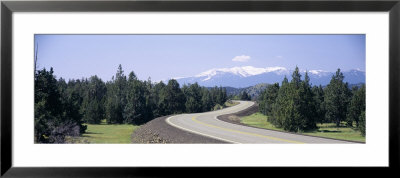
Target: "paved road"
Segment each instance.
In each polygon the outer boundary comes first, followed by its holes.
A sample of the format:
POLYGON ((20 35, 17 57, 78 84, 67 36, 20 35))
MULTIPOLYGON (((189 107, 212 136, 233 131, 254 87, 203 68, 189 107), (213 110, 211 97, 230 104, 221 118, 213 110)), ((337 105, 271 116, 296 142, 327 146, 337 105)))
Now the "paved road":
POLYGON ((208 137, 232 143, 289 143, 293 144, 310 143, 337 143, 339 144, 350 143, 354 142, 347 142, 338 140, 321 138, 287 133, 263 129, 229 123, 217 119, 217 116, 221 115, 234 113, 245 109, 253 105, 255 102, 245 101, 239 101, 240 104, 220 110, 202 113, 184 114, 173 116, 166 119, 166 122, 171 125, 180 129, 208 137))

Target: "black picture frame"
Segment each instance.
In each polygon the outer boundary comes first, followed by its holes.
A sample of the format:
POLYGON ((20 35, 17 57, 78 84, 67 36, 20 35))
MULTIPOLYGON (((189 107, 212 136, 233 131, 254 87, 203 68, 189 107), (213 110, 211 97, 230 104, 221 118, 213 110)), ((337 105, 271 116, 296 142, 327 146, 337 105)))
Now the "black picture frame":
MULTIPOLYGON (((182 172, 182 168, 150 167, 85 167, 41 168, 27 168, 13 167, 12 162, 12 67, 12 24, 13 12, 103 12, 150 11, 173 12, 195 11, 207 12, 224 11, 228 12, 243 11, 284 11, 307 12, 317 11, 346 12, 389 12, 389 109, 389 167, 365 168, 356 168, 358 171, 349 171, 348 175, 358 175, 360 170, 365 174, 374 171, 395 172, 399 167, 399 127, 400 109, 399 105, 400 97, 400 46, 400 0, 365 0, 361 1, 353 0, 338 1, 326 0, 308 0, 296 1, 284 0, 280 1, 274 0, 248 1, 153 1, 115 1, 108 0, 104 1, 1 1, 1 105, 0 111, 1 119, 1 176, 8 177, 130 177, 134 176, 139 177, 158 176, 162 177, 175 176, 182 172)), ((185 174, 192 173, 205 176, 213 172, 235 174, 240 173, 245 175, 243 168, 189 168, 183 168, 185 174)), ((253 176, 272 168, 247 168, 245 172, 250 171, 253 176)), ((285 171, 275 167, 278 172, 306 173, 314 170, 306 169, 289 168, 297 171, 285 171)), ((342 175, 331 168, 316 168, 320 169, 327 169, 330 175, 342 175)))

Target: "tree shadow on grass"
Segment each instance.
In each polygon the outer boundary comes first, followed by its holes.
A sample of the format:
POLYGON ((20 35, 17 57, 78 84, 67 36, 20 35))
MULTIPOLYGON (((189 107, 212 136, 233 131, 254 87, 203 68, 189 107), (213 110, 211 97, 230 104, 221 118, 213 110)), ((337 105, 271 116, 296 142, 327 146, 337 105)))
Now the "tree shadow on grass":
MULTIPOLYGON (((332 127, 324 127, 320 128, 322 127, 319 128, 311 129, 304 132, 309 133, 341 133, 342 131, 340 130, 333 130, 329 128, 334 128, 332 127), (327 130, 328 129, 330 130, 327 130)), ((335 128, 337 129, 337 127, 335 128)))
POLYGON ((83 134, 103 134, 105 133, 100 133, 90 132, 86 132, 83 134))
POLYGON ((343 131, 337 130, 317 130, 317 132, 328 133, 340 133, 343 131))

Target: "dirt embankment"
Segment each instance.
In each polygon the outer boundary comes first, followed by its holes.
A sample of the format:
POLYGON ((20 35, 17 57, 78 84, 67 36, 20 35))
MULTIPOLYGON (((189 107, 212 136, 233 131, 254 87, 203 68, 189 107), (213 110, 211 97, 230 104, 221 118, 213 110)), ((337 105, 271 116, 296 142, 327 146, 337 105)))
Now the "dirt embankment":
POLYGON ((164 116, 155 119, 141 126, 133 132, 131 137, 132 143, 226 143, 226 142, 199 135, 179 129, 167 124, 165 120, 171 116, 164 116))
POLYGON ((250 115, 254 113, 258 112, 258 104, 256 103, 254 104, 248 108, 235 113, 223 115, 218 116, 217 119, 227 122, 231 123, 236 124, 247 126, 249 126, 240 122, 240 117, 242 117, 250 115))

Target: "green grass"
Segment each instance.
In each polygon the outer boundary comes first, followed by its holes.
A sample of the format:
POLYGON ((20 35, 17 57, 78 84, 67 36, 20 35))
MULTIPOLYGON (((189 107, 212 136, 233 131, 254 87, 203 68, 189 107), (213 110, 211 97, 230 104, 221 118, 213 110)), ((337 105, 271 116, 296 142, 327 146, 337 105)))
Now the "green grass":
POLYGON ((365 137, 362 136, 360 131, 356 128, 344 127, 336 127, 336 124, 332 123, 326 123, 322 124, 317 124, 318 129, 312 131, 308 131, 303 134, 309 135, 325 137, 345 140, 356 141, 365 142, 365 137))
POLYGON ((219 105, 221 104, 216 104, 213 108, 212 110, 214 111, 222 109, 229 107, 234 106, 239 104, 239 102, 236 102, 229 100, 225 102, 223 106, 219 105))
MULTIPOLYGON (((362 136, 360 131, 354 128, 342 127, 336 127, 336 125, 332 123, 325 123, 323 124, 317 124, 318 129, 309 131, 302 132, 301 134, 308 135, 330 138, 332 138, 345 140, 356 141, 365 142, 365 137, 362 136)), ((267 121, 267 116, 264 115, 260 113, 255 113, 251 115, 250 116, 242 117, 240 121, 244 124, 256 127, 270 129, 272 130, 285 131, 281 128, 277 128, 267 121)))
POLYGON ((103 123, 101 124, 86 124, 87 126, 86 134, 85 132, 81 137, 72 140, 69 142, 78 143, 101 143, 105 144, 112 143, 131 143, 131 135, 135 129, 136 129, 140 126, 138 126, 127 124, 107 124, 103 123))
POLYGON ((235 102, 231 100, 226 101, 224 104, 227 108, 228 107, 234 106, 239 104, 239 102, 235 102))

